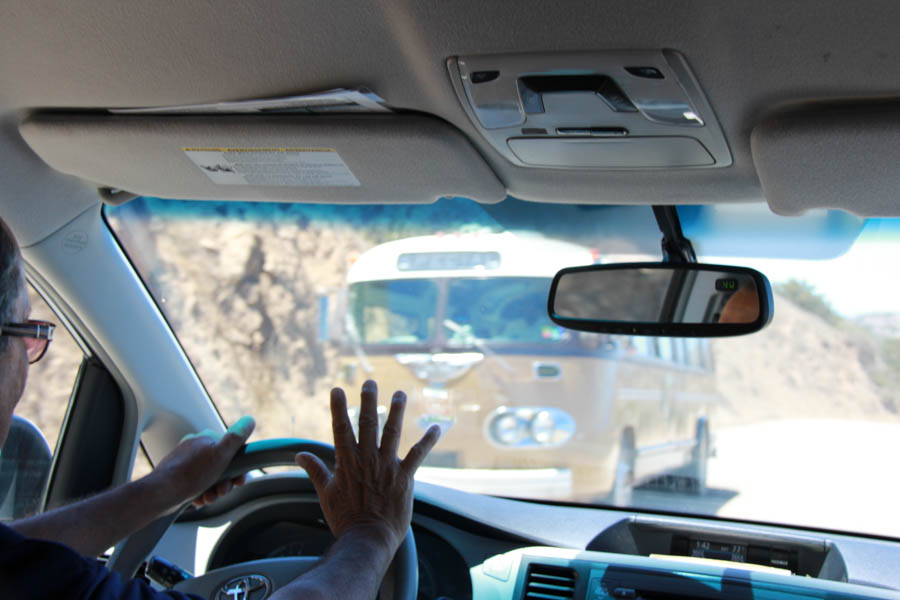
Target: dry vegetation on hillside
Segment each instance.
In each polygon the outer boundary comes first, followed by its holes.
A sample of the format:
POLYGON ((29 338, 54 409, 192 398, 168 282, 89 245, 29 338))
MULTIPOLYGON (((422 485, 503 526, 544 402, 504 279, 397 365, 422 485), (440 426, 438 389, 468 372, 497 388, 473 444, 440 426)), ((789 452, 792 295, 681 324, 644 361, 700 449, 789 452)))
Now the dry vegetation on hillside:
POLYGON ((783 296, 775 295, 775 318, 768 328, 756 334, 736 338, 715 340, 713 344, 718 387, 726 402, 715 418, 719 424, 744 423, 783 418, 838 418, 880 420, 898 418, 895 406, 891 400, 891 390, 883 389, 872 376, 871 366, 878 357, 872 355, 873 340, 857 332, 827 322, 819 316, 801 308, 783 296))

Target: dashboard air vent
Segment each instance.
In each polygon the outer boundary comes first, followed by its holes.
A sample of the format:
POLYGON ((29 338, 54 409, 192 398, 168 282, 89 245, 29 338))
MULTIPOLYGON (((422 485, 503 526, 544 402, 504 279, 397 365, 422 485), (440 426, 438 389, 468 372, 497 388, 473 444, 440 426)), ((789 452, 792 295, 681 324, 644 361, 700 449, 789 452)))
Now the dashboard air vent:
POLYGON ((576 573, 572 568, 533 563, 529 567, 526 578, 523 599, 528 600, 566 600, 574 598, 576 573))

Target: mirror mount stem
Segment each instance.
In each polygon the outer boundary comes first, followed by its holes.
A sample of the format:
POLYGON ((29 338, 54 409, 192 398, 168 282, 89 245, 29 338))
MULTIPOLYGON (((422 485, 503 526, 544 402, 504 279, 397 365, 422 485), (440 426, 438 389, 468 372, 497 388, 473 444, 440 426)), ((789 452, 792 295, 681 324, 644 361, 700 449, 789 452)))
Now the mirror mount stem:
POLYGON ((676 206, 664 206, 654 205, 652 209, 660 230, 663 235, 661 243, 663 262, 670 263, 697 263, 697 258, 691 243, 683 234, 676 206))

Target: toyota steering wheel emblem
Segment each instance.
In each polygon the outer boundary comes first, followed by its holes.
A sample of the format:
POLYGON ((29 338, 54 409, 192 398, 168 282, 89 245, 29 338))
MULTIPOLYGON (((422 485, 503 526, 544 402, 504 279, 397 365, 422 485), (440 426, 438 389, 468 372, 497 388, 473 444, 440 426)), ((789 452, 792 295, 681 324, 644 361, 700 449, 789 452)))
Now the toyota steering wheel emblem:
POLYGON ((222 586, 218 592, 215 600, 261 600, 267 597, 272 590, 271 584, 266 577, 259 575, 248 575, 235 578, 229 581, 222 586))

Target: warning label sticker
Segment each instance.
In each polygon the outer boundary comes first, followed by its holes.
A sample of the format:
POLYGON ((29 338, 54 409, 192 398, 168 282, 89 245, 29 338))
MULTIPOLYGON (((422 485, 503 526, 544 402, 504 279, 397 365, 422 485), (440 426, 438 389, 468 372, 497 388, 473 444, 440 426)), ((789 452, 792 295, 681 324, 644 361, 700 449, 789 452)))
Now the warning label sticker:
POLYGON ((215 184, 226 185, 293 186, 320 186, 324 187, 359 186, 359 182, 333 148, 228 148, 184 147, 183 151, 215 184))

